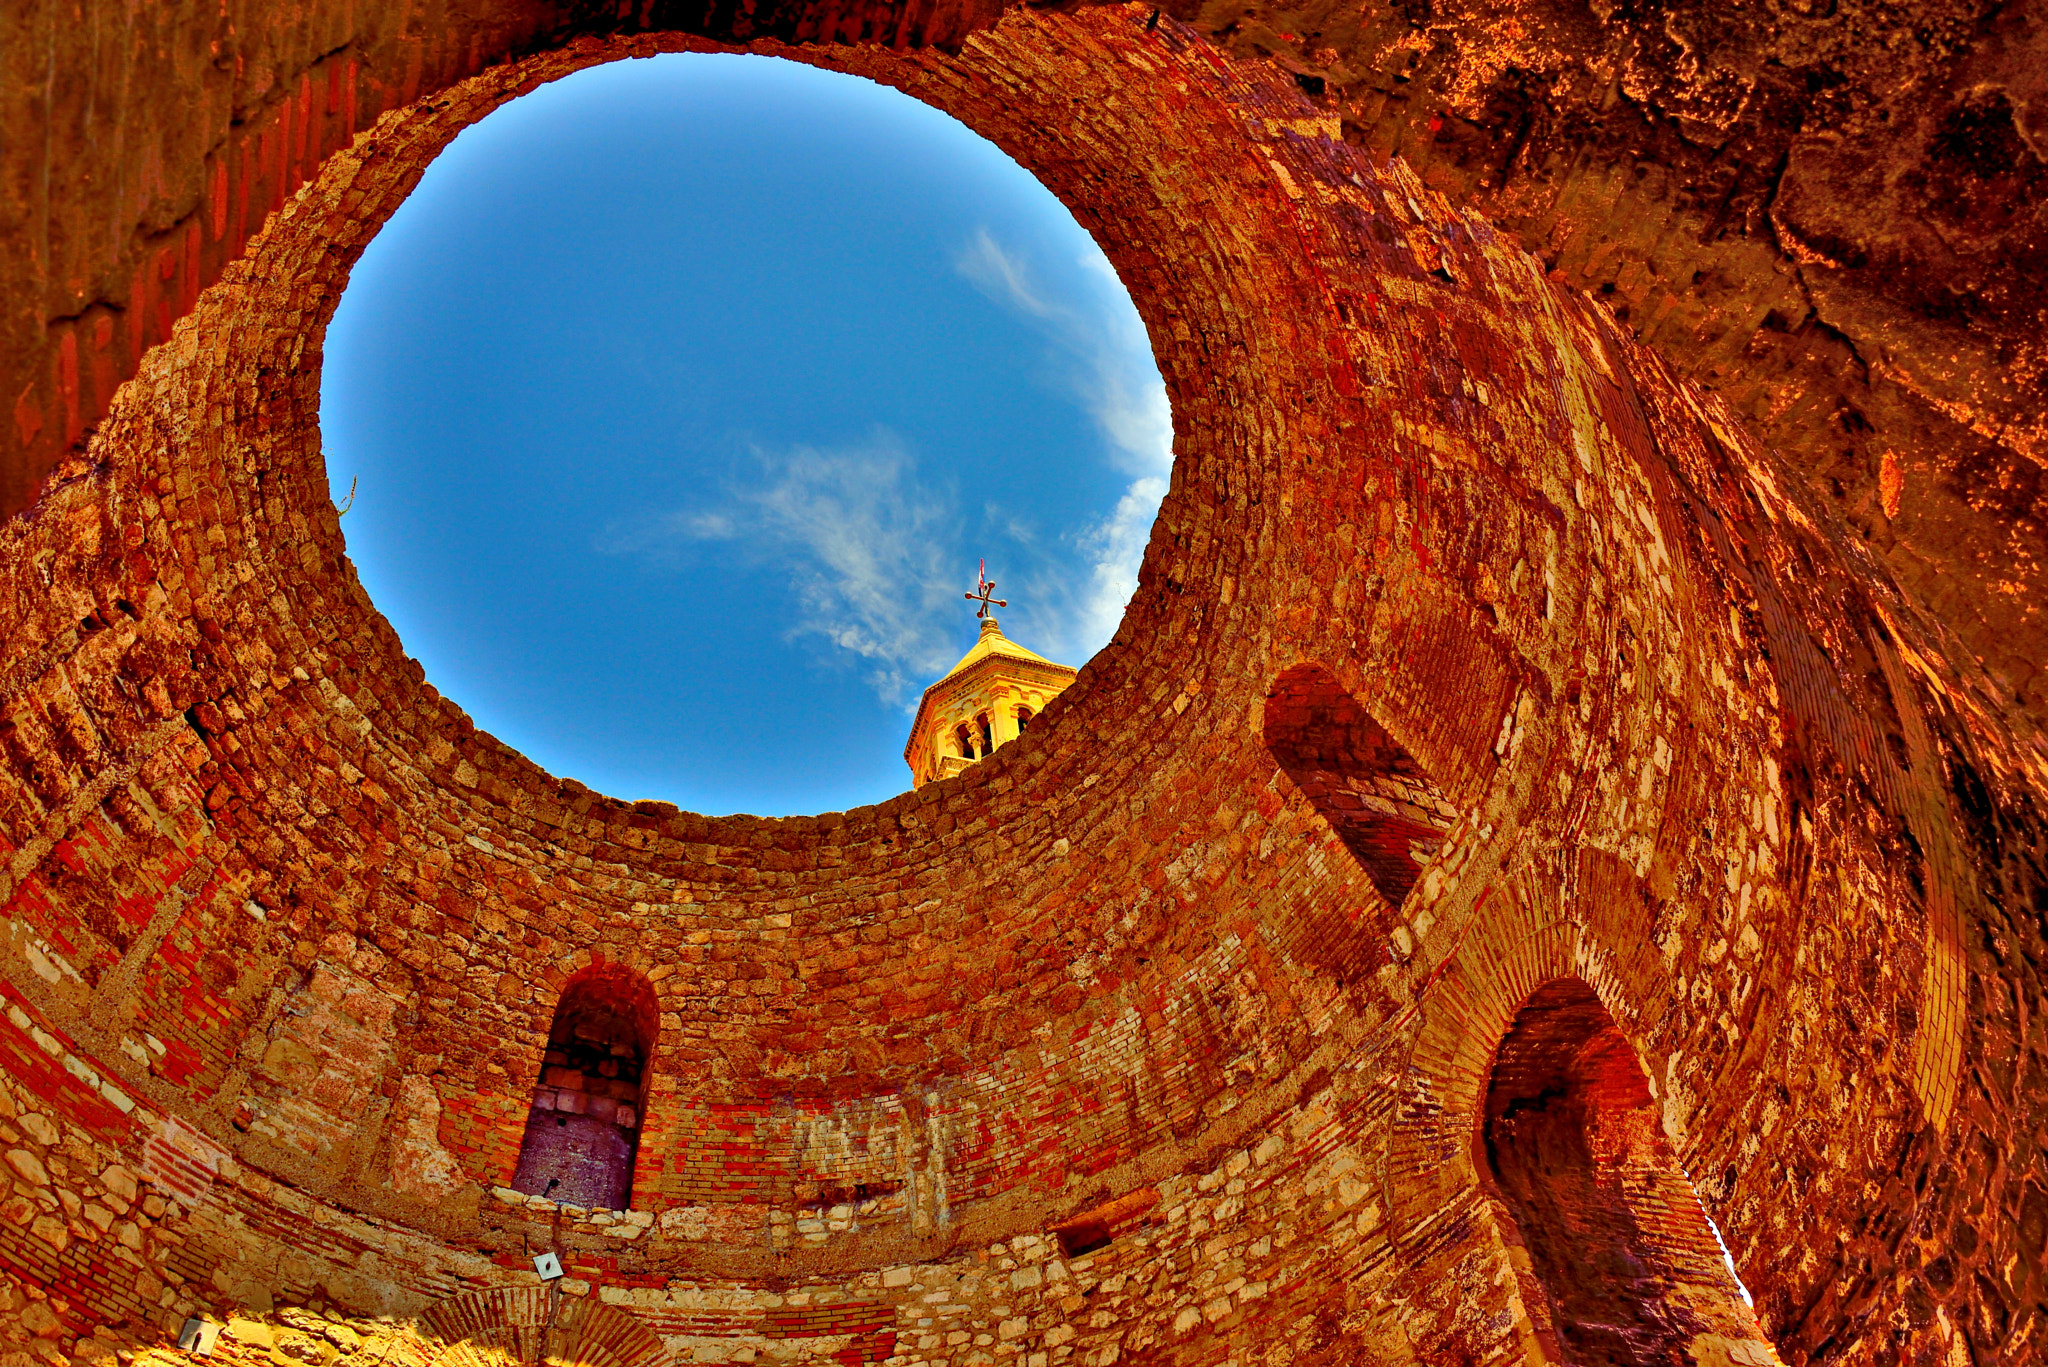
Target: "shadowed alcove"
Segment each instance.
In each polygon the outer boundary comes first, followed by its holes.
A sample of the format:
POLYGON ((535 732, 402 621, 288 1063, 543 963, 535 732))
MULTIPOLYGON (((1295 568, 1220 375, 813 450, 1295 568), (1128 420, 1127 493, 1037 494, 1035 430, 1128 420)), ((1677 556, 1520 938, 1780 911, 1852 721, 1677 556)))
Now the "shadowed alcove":
POLYGON ((1290 667, 1275 678, 1266 698, 1263 715, 1263 738, 1277 763, 1334 829, 1388 904, 1399 908, 1440 846, 1457 813, 1436 783, 1339 682, 1325 665, 1309 662, 1290 667))
POLYGON ((600 964, 573 975, 558 999, 512 1185, 517 1191, 584 1208, 623 1210, 630 1205, 633 1173, 658 1013, 652 988, 641 974, 620 967, 600 964))
POLYGON ((1543 985, 1522 1005, 1496 1054, 1486 1094, 1481 1137, 1485 1165, 1548 1302, 1550 1328, 1567 1362, 1588 1367, 1643 1367, 1695 1359, 1702 1335, 1744 1346, 1762 1337, 1728 1270, 1706 1217, 1660 1128, 1657 1107, 1635 1052, 1588 983, 1571 977, 1543 985))

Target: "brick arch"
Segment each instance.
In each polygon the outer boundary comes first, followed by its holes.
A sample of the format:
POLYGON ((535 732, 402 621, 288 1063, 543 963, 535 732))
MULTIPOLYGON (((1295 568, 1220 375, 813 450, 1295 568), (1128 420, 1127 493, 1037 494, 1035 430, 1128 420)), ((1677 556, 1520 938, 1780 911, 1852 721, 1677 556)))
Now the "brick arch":
POLYGON ((607 981, 633 999, 637 1026, 651 1053, 675 1046, 676 1040, 663 1034, 662 1016, 688 989, 687 979, 677 973, 677 966, 640 943, 623 945, 580 947, 564 955, 558 962, 542 967, 537 976, 532 1018, 537 1028, 545 1029, 547 1017, 562 993, 581 982, 607 981))
MULTIPOLYGON (((565 996, 582 985, 607 985, 625 1002, 643 1046, 643 1077, 636 1118, 644 1134, 648 1098, 657 1088, 664 1048, 673 1049, 675 1041, 662 1030, 663 992, 673 971, 639 950, 615 955, 584 949, 566 956, 560 964, 543 966, 505 1038, 493 1045, 504 1069, 504 1084, 463 1093, 442 1081, 441 1090, 444 1102, 455 1092, 460 1103, 442 1108, 437 1137, 469 1178, 485 1186, 510 1186, 515 1182, 538 1091, 544 1077, 551 1029, 565 996)), ((634 1185, 641 1183, 639 1156, 635 1151, 634 1185)))
POLYGON ((634 1031, 651 1064, 662 1044, 660 986, 654 975, 660 969, 643 954, 635 953, 616 958, 585 952, 574 957, 567 972, 551 969, 542 976, 555 993, 554 1011, 560 1011, 560 1003, 572 993, 597 991, 618 1002, 620 1011, 629 1017, 634 1031))
POLYGON ((1575 975, 1549 979, 1521 1002, 1495 1050, 1477 1130, 1475 1164, 1482 1185, 1504 1214, 1500 1232, 1526 1257, 1512 1259, 1545 1339, 1564 1361, 1599 1367, 1680 1360, 1713 1361, 1719 1354, 1760 1367, 1776 1359, 1727 1270, 1698 1199, 1662 1131, 1649 1082, 1637 1054, 1589 984, 1575 975))
POLYGON ((1519 1002, 1543 982, 1573 974, 1578 954, 1578 931, 1568 921, 1543 913, 1544 900, 1521 887, 1488 890, 1486 916, 1435 971, 1410 1023, 1405 1066, 1399 1075, 1380 1173, 1387 1213, 1385 1237, 1419 1296, 1442 1295, 1433 1288, 1457 1285, 1476 1257, 1488 1277, 1512 1279, 1513 1335, 1537 1361, 1546 1324, 1529 1288, 1516 1276, 1499 1216, 1484 1191, 1472 1146, 1494 1050, 1519 1002))
POLYGON ((655 1332, 631 1313, 588 1297, 568 1296, 548 1284, 472 1292, 435 1303, 422 1318, 421 1329, 434 1345, 423 1367, 509 1367, 545 1364, 549 1367, 672 1367, 674 1359, 655 1332))
POLYGON ((1646 1028, 1642 926, 1626 927, 1621 913, 1594 920, 1551 912, 1552 901, 1533 887, 1512 885, 1487 892, 1488 918, 1475 922, 1436 971, 1417 1011, 1381 1174, 1389 1214, 1386 1239, 1401 1254, 1405 1280, 1425 1299, 1475 1273, 1513 1280, 1514 1335, 1533 1360, 1596 1364, 1645 1362, 1772 1363, 1776 1355, 1725 1270, 1703 1208, 1666 1133, 1669 1123, 1634 1042, 1646 1028), (1569 1092, 1547 1131, 1517 1134, 1514 1120, 1540 1108, 1552 1086, 1569 1092), (1564 1229, 1557 1215, 1596 1191, 1612 1200, 1581 1230, 1564 1229), (1605 1337, 1576 1323, 1632 1305, 1642 1309, 1641 1321, 1605 1337), (1563 1138, 1578 1141, 1583 1164, 1573 1171, 1545 1171, 1563 1138), (1475 1234, 1492 1252, 1474 1254, 1475 1234))

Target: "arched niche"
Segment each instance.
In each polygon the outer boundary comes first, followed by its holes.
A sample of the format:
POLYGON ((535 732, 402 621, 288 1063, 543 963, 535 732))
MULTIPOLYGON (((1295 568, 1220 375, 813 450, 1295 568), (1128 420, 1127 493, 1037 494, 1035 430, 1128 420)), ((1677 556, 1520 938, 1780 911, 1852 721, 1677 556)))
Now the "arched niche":
POLYGON ((510 1367, 514 1364, 548 1363, 564 1367, 674 1367, 675 1357, 645 1323, 627 1310, 591 1298, 563 1297, 546 1285, 525 1285, 467 1292, 432 1304, 418 1322, 419 1340, 413 1360, 429 1367, 510 1367))
POLYGON ((1479 1127, 1479 1171, 1506 1212, 1506 1235, 1525 1249, 1542 1304, 1535 1306, 1561 1361, 1580 1367, 1647 1367, 1651 1364, 1769 1364, 1777 1361, 1729 1268, 1708 1218, 1662 1131, 1647 1075, 1612 1017, 1588 983, 1573 976, 1538 987, 1515 1015, 1494 1056, 1479 1127))
POLYGON ((1386 902, 1398 908, 1438 850, 1457 814, 1438 785, 1322 664, 1306 661, 1277 675, 1264 703, 1263 737, 1276 762, 1334 829, 1386 902))
POLYGON ((523 1193, 581 1207, 623 1210, 629 1207, 633 1173, 658 1022, 658 1009, 651 986, 642 975, 617 965, 595 965, 571 977, 557 1002, 511 1187, 523 1193))

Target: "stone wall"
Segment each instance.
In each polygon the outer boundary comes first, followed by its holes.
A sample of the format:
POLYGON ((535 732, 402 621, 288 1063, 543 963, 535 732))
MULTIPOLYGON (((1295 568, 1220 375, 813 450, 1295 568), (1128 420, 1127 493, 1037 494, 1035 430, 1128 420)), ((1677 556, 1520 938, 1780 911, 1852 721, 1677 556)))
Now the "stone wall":
POLYGON ((1343 119, 1345 137, 1377 156, 1402 155, 1431 186, 1484 213, 1699 382, 1720 393, 1884 561, 1905 588, 1957 630, 2009 696, 2040 720, 2048 715, 2048 519, 2042 502, 2048 413, 2048 77, 2048 29, 2037 7, 1980 0, 1780 0, 1747 6, 1696 0, 1614 4, 1540 0, 1407 0, 1363 6, 1304 1, 1184 0, 1167 6, 1240 55, 1267 57, 1295 75, 1343 119))
MULTIPOLYGON (((2030 7, 1982 0, 1783 0, 1733 9, 1714 0, 1579 5, 1558 0, 1400 0, 1383 6, 1184 0, 1166 7, 1232 51, 1294 78, 1376 160, 1398 153, 1433 187, 1481 211, 1738 411, 1989 669, 2010 703, 2048 720, 2048 526, 2042 512, 2048 261, 2048 29, 2030 7)), ((233 0, 74 14, 55 0, 25 0, 1 23, 0 118, 40 133, 0 145, 0 514, 23 508, 54 461, 82 447, 120 382, 323 159, 387 112, 503 61, 557 48, 578 36, 671 28, 716 38, 955 46, 1003 10, 1002 0, 765 0, 713 5, 417 0, 233 0)))
MULTIPOLYGON (((1557 1306, 1583 1302, 1517 1227, 1481 1138, 1496 1050, 1544 984, 1583 982, 1640 1065, 1660 1140, 1727 1236, 1755 1316, 1695 1257, 1658 1294, 1714 1310, 1683 1350, 1697 1363, 2026 1361, 2048 1348, 2048 1079, 2042 1072, 2043 753, 2010 731, 2003 693, 1737 418, 1485 221, 1358 149, 1284 71, 1227 57, 1170 18, 1135 6, 1006 16, 955 52, 755 42, 754 48, 891 82, 968 122, 1037 173, 1099 239, 1146 320, 1175 411, 1175 476, 1119 635, 1021 738, 959 776, 860 811, 770 822, 614 802, 536 770, 440 698, 359 588, 325 489, 317 425, 320 337, 358 252, 448 138, 510 96, 582 65, 699 43, 679 34, 577 40, 398 107, 318 167, 123 387, 84 453, 58 464, 32 512, 0 528, 0 980, 5 986, 4 1352, 69 1362, 162 1346, 192 1314, 226 1324, 216 1355, 281 1364, 553 1355, 565 1361, 1214 1362, 1478 1362, 1554 1353, 1557 1306), (658 1007, 630 1212, 567 1208, 509 1188, 560 993, 587 971, 644 979, 658 1007), (1268 693, 1308 674, 1331 679, 1451 823, 1395 903, 1270 745, 1268 693), (528 1258, 557 1249, 570 1275, 542 1288, 528 1258)), ((1647 1236, 1697 1250, 1668 1184, 1647 1236)))

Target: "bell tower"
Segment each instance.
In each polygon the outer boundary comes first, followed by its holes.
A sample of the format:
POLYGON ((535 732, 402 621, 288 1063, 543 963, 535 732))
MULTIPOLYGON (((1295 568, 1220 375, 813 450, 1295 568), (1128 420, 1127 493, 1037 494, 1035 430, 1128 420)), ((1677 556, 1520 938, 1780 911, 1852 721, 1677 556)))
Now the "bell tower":
POLYGON ((956 774, 1022 733, 1042 708, 1075 678, 1078 670, 1046 659, 1005 637, 991 609, 1008 603, 991 597, 995 584, 978 573, 977 591, 964 596, 979 603, 980 633, 975 644, 950 671, 924 691, 904 753, 916 787, 956 774))

